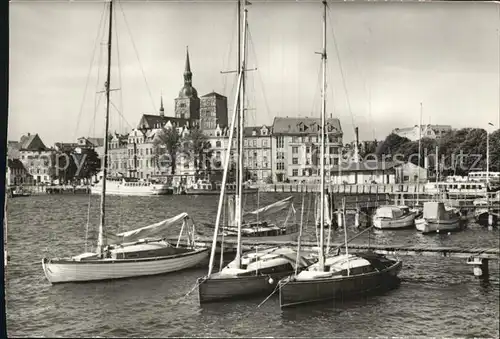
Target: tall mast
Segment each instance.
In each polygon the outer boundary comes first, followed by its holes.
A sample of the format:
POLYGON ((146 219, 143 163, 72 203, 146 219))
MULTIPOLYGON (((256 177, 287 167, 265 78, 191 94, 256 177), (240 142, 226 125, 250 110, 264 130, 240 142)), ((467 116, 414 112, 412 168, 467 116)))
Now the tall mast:
POLYGON ((420 110, 419 129, 419 134, 418 153, 418 169, 417 167, 418 172, 417 181, 418 179, 417 186, 417 194, 416 203, 418 206, 419 202, 420 184, 420 176, 421 156, 421 142, 422 134, 421 136, 422 120, 422 112, 423 110, 422 105, 422 101, 420 104, 420 110))
MULTIPOLYGON (((241 0, 237 0, 237 74, 238 74, 237 78, 239 78, 240 69, 241 65, 241 23, 241 0)), ((239 105, 240 101, 240 95, 237 95, 237 105, 236 103, 237 110, 237 132, 236 137, 237 135, 236 144, 237 152, 239 152, 239 119, 240 109, 239 105)), ((237 184, 239 181, 239 163, 237 161, 235 171, 235 184, 236 182, 235 199, 239 194, 239 185, 237 184)), ((237 206, 235 200, 233 208, 235 209, 235 213, 237 212, 236 210, 237 206)))
POLYGON ((244 106, 245 98, 245 85, 244 85, 246 61, 247 23, 247 14, 246 3, 243 12, 243 43, 241 57, 241 67, 240 71, 241 81, 241 89, 239 95, 239 146, 238 159, 239 163, 238 167, 239 171, 238 184, 237 207, 237 225, 238 229, 237 238, 237 246, 236 263, 238 269, 241 265, 241 241, 242 213, 243 189, 244 165, 244 149, 243 145, 244 137, 244 116, 245 110, 244 106))
POLYGON ((112 31, 113 0, 110 0, 109 11, 109 20, 108 43, 108 56, 107 75, 107 79, 105 84, 106 100, 105 130, 104 143, 104 158, 103 169, 102 186, 100 210, 100 219, 98 241, 98 251, 102 254, 103 249, 106 244, 106 240, 104 239, 105 215, 106 185, 108 161, 108 139, 109 121, 110 99, 110 91, 111 69, 112 31))
POLYGON ((325 200, 325 146, 326 128, 325 124, 326 104, 326 61, 327 57, 326 50, 326 18, 327 4, 325 0, 323 0, 324 9, 323 18, 323 49, 321 54, 322 56, 322 97, 321 120, 321 155, 320 166, 321 176, 320 189, 321 193, 320 204, 320 224, 319 265, 320 271, 324 271, 325 260, 324 249, 324 234, 325 200))

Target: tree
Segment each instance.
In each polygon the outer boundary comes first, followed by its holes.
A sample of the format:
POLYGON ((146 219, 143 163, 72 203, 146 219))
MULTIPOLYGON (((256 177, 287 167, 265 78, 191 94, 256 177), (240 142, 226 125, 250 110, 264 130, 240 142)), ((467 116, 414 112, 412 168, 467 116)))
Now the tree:
POLYGON ((90 178, 95 175, 100 171, 101 165, 101 160, 98 156, 94 149, 82 149, 81 153, 74 152, 71 157, 74 158, 76 164, 80 170, 76 173, 75 178, 90 178))
POLYGON ((196 181, 200 176, 200 172, 204 171, 204 170, 209 172, 211 169, 210 162, 213 152, 211 149, 211 145, 207 138, 200 129, 193 129, 186 137, 184 145, 184 151, 188 151, 194 157, 195 175, 196 181))
POLYGON ((73 151, 69 150, 64 151, 64 152, 57 154, 57 168, 56 177, 60 182, 65 183, 73 180, 75 176, 77 171, 77 167, 73 155, 73 151))
POLYGON ((157 165, 159 162, 159 158, 166 154, 169 158, 168 162, 171 168, 171 174, 174 175, 176 171, 176 162, 177 156, 181 143, 182 136, 175 127, 169 128, 163 127, 157 134, 155 139, 153 143, 154 145, 155 151, 157 158, 157 165))
POLYGON ((376 153, 378 157, 380 157, 384 155, 389 155, 394 156, 399 153, 399 150, 402 145, 406 143, 411 142, 408 138, 401 137, 398 135, 393 133, 386 137, 386 138, 377 148, 377 149, 376 153))

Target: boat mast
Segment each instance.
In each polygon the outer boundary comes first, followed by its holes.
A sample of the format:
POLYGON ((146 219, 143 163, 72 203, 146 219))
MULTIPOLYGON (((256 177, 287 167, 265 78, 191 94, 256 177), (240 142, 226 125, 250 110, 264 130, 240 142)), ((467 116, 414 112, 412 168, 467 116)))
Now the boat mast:
POLYGON ((422 101, 420 104, 420 110, 419 129, 419 134, 418 153, 418 174, 417 181, 418 179, 417 186, 417 194, 416 203, 418 206, 419 202, 420 184, 420 176, 421 156, 421 140, 422 136, 421 132, 422 124, 422 101))
POLYGON ((243 43, 241 55, 241 67, 240 71, 241 83, 241 87, 239 95, 239 154, 238 158, 239 164, 238 190, 237 203, 237 225, 238 229, 237 238, 237 244, 236 265, 237 269, 241 267, 241 241, 242 213, 243 189, 244 165, 244 149, 243 145, 244 137, 244 115, 245 107, 244 109, 245 93, 245 75, 246 59, 247 25, 247 15, 246 2, 245 4, 243 14, 243 43))
POLYGON ((98 250, 101 255, 103 250, 103 249, 106 244, 104 237, 105 217, 106 184, 108 161, 108 139, 109 121, 110 99, 110 91, 111 69, 112 31, 113 0, 110 0, 109 11, 109 20, 108 43, 108 56, 107 75, 107 79, 105 84, 106 100, 105 130, 104 141, 104 156, 101 199, 100 208, 100 219, 98 241, 98 250))
POLYGON ((321 152, 320 169, 321 173, 320 190, 321 194, 320 203, 320 233, 319 256, 319 267, 320 271, 324 271, 325 260, 324 249, 324 234, 325 200, 325 142, 326 130, 325 126, 326 102, 326 61, 327 57, 326 50, 326 18, 327 4, 325 0, 322 1, 324 6, 323 21, 323 49, 321 54, 322 56, 322 97, 321 120, 321 152))

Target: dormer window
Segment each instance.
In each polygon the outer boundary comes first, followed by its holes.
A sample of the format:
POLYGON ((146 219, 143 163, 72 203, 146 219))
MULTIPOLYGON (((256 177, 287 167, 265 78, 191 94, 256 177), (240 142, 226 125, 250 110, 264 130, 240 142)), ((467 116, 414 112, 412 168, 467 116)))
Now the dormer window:
POLYGON ((257 134, 255 130, 253 131, 252 132, 252 136, 256 136, 257 134))

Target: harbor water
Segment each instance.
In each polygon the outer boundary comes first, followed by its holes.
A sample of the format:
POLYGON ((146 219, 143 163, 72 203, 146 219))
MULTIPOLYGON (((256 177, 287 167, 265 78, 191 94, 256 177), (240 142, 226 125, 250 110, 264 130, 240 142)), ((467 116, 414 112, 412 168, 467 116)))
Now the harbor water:
MULTIPOLYGON (((434 257, 403 257, 400 288, 381 295, 350 301, 329 302, 280 311, 277 294, 259 307, 262 297, 199 306, 196 291, 186 296, 193 287, 197 278, 206 274, 207 268, 203 267, 160 276, 80 284, 50 285, 43 275, 41 260, 43 256, 58 257, 80 254, 95 247, 99 217, 99 197, 86 195, 44 195, 10 199, 7 206, 8 248, 10 259, 6 271, 6 302, 8 337, 156 337, 175 336, 330 337, 406 336, 499 337, 499 301, 500 285, 498 261, 490 261, 490 281, 482 282, 475 278, 465 259, 434 257)), ((107 197, 107 224, 111 231, 122 231, 148 225, 183 212, 189 213, 195 223, 215 221, 218 196, 157 196, 153 197, 107 197)), ((421 235, 414 229, 395 231, 375 231, 361 235, 353 243, 365 243, 436 247, 499 248, 499 231, 470 223, 464 231, 450 234, 421 235)), ((305 240, 315 241, 316 231, 313 221, 314 203, 309 195, 295 194, 294 205, 300 222, 301 205, 304 200, 305 240)), ((245 211, 290 196, 284 192, 246 196, 245 211)), ((344 237, 343 231, 333 230, 332 242, 342 242, 344 237)), ((348 222, 349 238, 359 232, 348 222)), ((171 230, 169 235, 178 235, 180 225, 171 230)))

